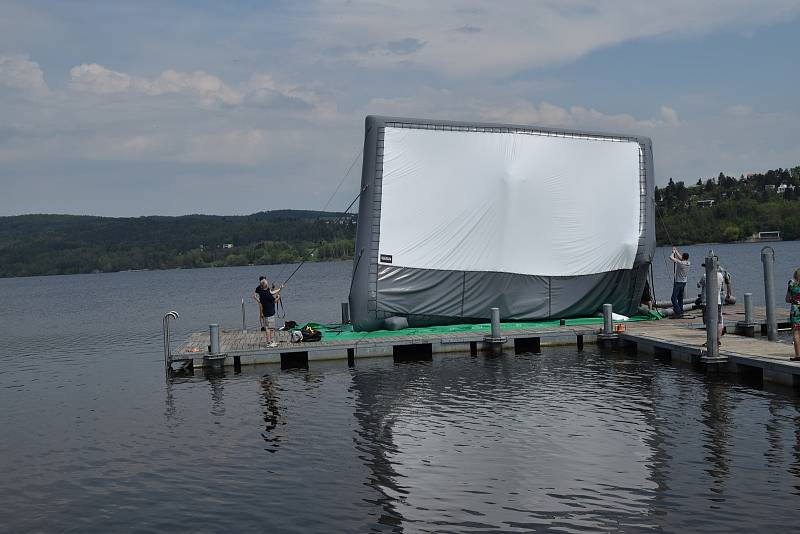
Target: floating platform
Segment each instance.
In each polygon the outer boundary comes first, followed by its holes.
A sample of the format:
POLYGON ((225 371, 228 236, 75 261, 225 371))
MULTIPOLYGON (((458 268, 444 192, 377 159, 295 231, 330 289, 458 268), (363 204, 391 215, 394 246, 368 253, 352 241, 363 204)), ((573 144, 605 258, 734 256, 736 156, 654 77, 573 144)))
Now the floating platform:
MULTIPOLYGON (((383 331, 364 333, 338 332, 323 328, 323 338, 320 342, 292 343, 289 339, 289 332, 275 331, 276 347, 269 347, 263 331, 220 330, 220 350, 218 355, 209 355, 209 332, 193 333, 172 355, 172 363, 185 366, 189 363, 194 369, 214 365, 233 366, 259 364, 281 364, 282 368, 306 366, 310 361, 341 360, 347 359, 351 365, 356 358, 393 357, 398 360, 431 357, 436 353, 467 352, 476 353, 488 349, 490 344, 484 341, 491 327, 487 325, 460 325, 452 327, 412 328, 394 332, 383 331)), ((551 326, 535 323, 528 327, 522 323, 504 324, 502 330, 503 340, 502 350, 513 350, 517 353, 538 352, 542 346, 563 345, 576 345, 581 349, 585 343, 594 342, 602 327, 602 321, 591 320, 586 324, 573 324, 566 320, 565 325, 551 326)))
MULTIPOLYGON (((794 387, 800 387, 800 362, 788 360, 795 354, 791 340, 771 342, 766 339, 766 313, 765 308, 755 308, 755 323, 750 331, 751 336, 736 334, 736 323, 744 321, 744 310, 742 306, 724 306, 723 311, 727 333, 720 340, 719 355, 715 360, 708 359, 704 345, 706 341, 706 332, 702 322, 702 311, 696 310, 685 313, 682 319, 667 319, 650 322, 629 323, 626 327, 626 331, 619 336, 620 341, 640 353, 650 354, 662 360, 688 363, 702 367, 707 371, 728 372, 794 387)), ((789 330, 792 326, 786 321, 778 321, 778 330, 789 330)))
MULTIPOLYGON (((700 310, 688 312, 681 319, 635 320, 624 321, 624 331, 607 337, 602 334, 602 318, 592 318, 536 323, 503 323, 501 349, 508 353, 539 353, 543 347, 558 345, 576 346, 580 351, 586 343, 612 344, 669 361, 691 363, 709 371, 743 374, 763 380, 800 388, 800 363, 788 360, 794 354, 791 340, 772 342, 766 340, 765 308, 754 309, 754 322, 747 328, 736 328, 736 324, 744 320, 744 309, 742 305, 724 306, 723 311, 728 334, 722 337, 718 359, 708 360, 704 346, 706 335, 700 310), (736 335, 735 331, 751 335, 736 335)), ((447 327, 413 328, 393 332, 383 331, 365 333, 353 332, 347 327, 323 326, 323 338, 320 342, 291 343, 289 332, 275 331, 276 347, 269 347, 263 331, 221 330, 219 354, 209 354, 209 332, 192 333, 171 355, 171 368, 176 369, 196 369, 211 367, 263 364, 279 364, 282 368, 307 367, 312 361, 341 360, 352 366, 357 358, 392 357, 397 361, 432 358, 435 354, 458 352, 475 354, 489 351, 494 347, 486 339, 490 332, 490 324, 476 324, 447 327)), ((788 322, 778 322, 778 328, 789 329, 788 322)))

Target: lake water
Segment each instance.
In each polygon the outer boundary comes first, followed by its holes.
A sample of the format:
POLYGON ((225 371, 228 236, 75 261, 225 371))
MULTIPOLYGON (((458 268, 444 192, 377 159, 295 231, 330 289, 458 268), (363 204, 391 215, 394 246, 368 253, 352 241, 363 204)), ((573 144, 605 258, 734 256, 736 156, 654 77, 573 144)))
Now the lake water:
MULTIPOLYGON (((541 355, 488 357, 448 356, 425 363, 394 364, 391 359, 359 360, 352 370, 343 362, 312 363, 308 371, 280 371, 276 366, 244 367, 242 373, 164 381, 160 331, 163 312, 175 308, 182 316, 174 323, 176 339, 216 321, 231 328, 240 325, 240 299, 252 291, 261 272, 282 280, 292 269, 280 266, 0 279, 0 449, 1 531, 130 531, 396 532, 607 531, 731 531, 796 529, 800 513, 800 401, 791 391, 756 388, 623 354, 600 354, 594 346, 579 354, 572 348, 545 348, 541 355)), ((350 263, 306 264, 286 290, 287 319, 335 321, 349 287, 350 263)), ((748 288, 763 301, 758 245, 713 246, 733 275, 737 295, 748 288)), ((776 287, 780 292, 800 256, 798 243, 776 243, 776 287)), ((667 298, 671 269, 658 251, 655 268, 657 296, 667 298)), ((704 247, 688 248, 699 274, 704 247)), ((248 304, 251 325, 255 325, 255 304, 248 304)))

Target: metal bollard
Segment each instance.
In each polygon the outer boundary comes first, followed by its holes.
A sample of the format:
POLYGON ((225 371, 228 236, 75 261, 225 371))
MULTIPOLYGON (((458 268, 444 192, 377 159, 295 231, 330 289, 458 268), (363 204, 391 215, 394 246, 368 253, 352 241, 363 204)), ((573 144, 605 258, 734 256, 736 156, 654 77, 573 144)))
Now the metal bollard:
POLYGON ((492 355, 497 356, 502 355, 503 346, 507 339, 501 336, 500 323, 500 313, 499 308, 493 307, 495 308, 490 308, 491 323, 490 334, 484 337, 484 342, 488 347, 492 355))
POLYGON ((744 314, 745 312, 744 321, 747 324, 753 324, 753 312, 752 297, 752 293, 744 293, 744 314))
POLYGON ((494 339, 498 339, 501 337, 500 328, 500 315, 499 308, 493 307, 495 308, 490 308, 491 316, 491 337, 494 339))
POLYGON ((775 341, 777 334, 777 326, 775 312, 774 281, 773 275, 774 259, 774 250, 768 246, 764 246, 761 251, 761 258, 763 266, 763 270, 765 289, 765 298, 767 322, 767 336, 769 341, 775 341))
POLYGON ((209 324, 210 338, 210 344, 209 351, 211 355, 216 355, 220 353, 220 333, 219 324, 209 324))
POLYGON ((247 332, 246 316, 245 305, 245 300, 243 297, 241 300, 242 326, 242 330, 243 332, 247 332))
POLYGON ((341 304, 341 310, 342 324, 346 324, 350 323, 349 308, 349 304, 348 302, 344 302, 342 303, 341 304))
POLYGON ((718 358, 718 305, 720 296, 720 290, 717 277, 718 267, 718 256, 706 256, 705 261, 706 278, 705 289, 706 313, 706 336, 707 358, 718 358))
POLYGON ((613 311, 612 304, 603 304, 603 335, 609 335, 613 334, 613 311))

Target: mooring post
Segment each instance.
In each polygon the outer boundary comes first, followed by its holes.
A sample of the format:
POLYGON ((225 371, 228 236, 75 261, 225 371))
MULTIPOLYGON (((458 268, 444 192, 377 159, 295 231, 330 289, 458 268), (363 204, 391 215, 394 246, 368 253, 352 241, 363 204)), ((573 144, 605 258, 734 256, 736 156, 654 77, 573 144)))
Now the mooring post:
POLYGON ((706 277, 705 288, 706 316, 706 336, 707 358, 712 359, 717 358, 719 354, 718 347, 718 307, 720 290, 717 277, 718 267, 718 256, 710 255, 705 258, 705 273, 706 277))
POLYGON ((744 293, 744 319, 736 323, 735 328, 736 334, 751 337, 755 336, 755 324, 753 318, 753 314, 752 293, 744 293))
POLYGON ((503 345, 508 339, 501 336, 500 323, 500 311, 498 307, 490 308, 490 314, 491 322, 489 335, 484 337, 484 343, 488 345, 492 354, 496 356, 502 354, 503 345))
POLYGON ((618 334, 614 333, 613 322, 613 307, 611 303, 607 303, 602 306, 603 324, 602 332, 597 335, 598 346, 602 348, 609 348, 615 346, 619 338, 618 334))
POLYGON ((209 351, 211 355, 216 355, 220 353, 220 335, 219 324, 209 324, 210 342, 209 351))
POLYGON ((243 332, 247 332, 246 318, 245 303, 245 299, 243 297, 241 300, 242 326, 242 330, 243 332))
POLYGON ((613 335, 613 309, 612 304, 603 304, 603 335, 613 335))
POLYGON ((752 293, 744 293, 744 322, 747 324, 753 324, 753 312, 752 297, 752 293))
POLYGON ((761 258, 763 266, 763 272, 765 288, 765 296, 767 327, 767 336, 769 341, 775 341, 777 333, 777 328, 775 312, 774 283, 773 273, 774 261, 774 250, 768 246, 764 246, 761 251, 761 258))
POLYGON ((342 302, 341 305, 341 310, 342 324, 347 324, 350 322, 349 311, 349 303, 347 302, 342 302))
POLYGON ((494 307, 490 309, 491 315, 491 337, 494 339, 500 339, 500 315, 499 308, 494 307))

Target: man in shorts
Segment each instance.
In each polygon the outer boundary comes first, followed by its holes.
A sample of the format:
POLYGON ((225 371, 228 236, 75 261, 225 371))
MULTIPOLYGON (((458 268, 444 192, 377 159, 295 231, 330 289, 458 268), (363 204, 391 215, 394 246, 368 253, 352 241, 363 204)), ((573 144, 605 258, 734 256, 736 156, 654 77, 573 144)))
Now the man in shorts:
POLYGON ((259 305, 260 315, 262 323, 262 330, 265 330, 267 343, 271 347, 275 347, 279 344, 273 340, 273 332, 276 326, 275 312, 276 310, 276 301, 279 297, 280 291, 283 287, 283 285, 276 288, 271 288, 265 276, 259 276, 259 284, 253 293, 253 297, 259 305))

